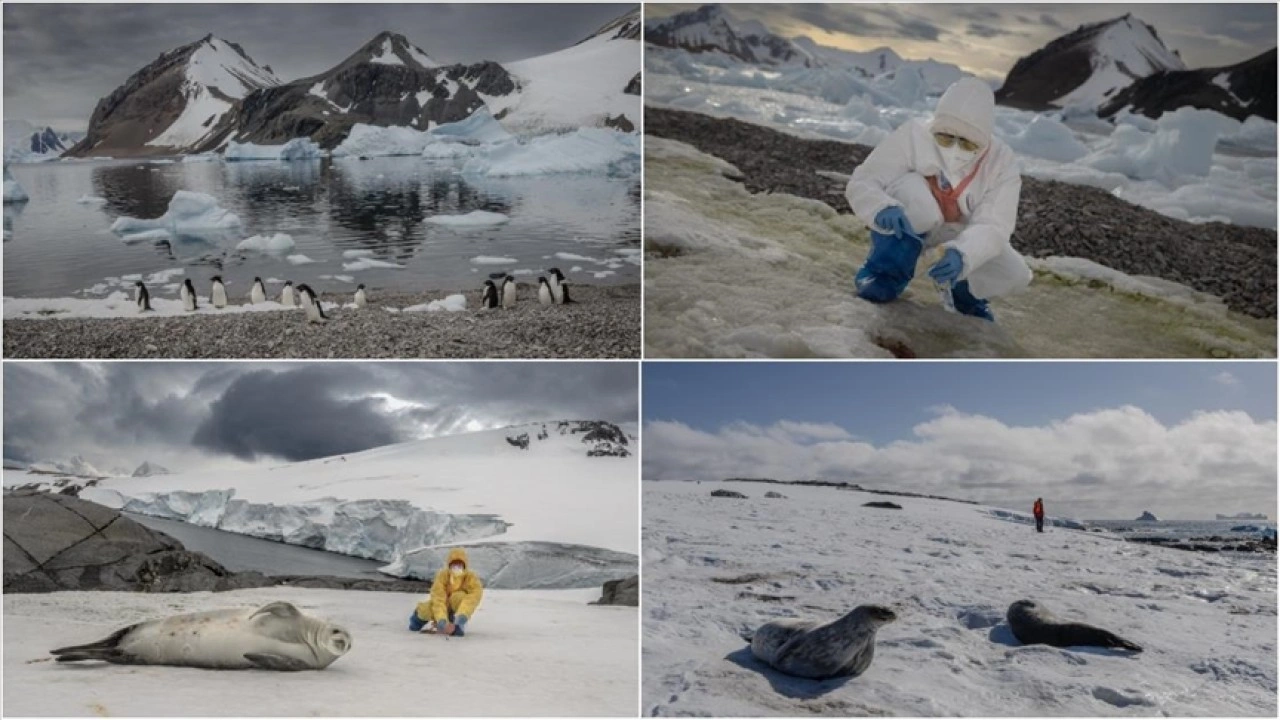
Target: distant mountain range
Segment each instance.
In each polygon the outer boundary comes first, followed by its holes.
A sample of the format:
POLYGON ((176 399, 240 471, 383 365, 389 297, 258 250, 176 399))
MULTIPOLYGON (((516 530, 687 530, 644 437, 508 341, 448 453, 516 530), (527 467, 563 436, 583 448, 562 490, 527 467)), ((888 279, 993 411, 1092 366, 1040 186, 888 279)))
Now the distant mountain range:
POLYGON ((28 121, 20 120, 4 120, 3 133, 4 151, 6 161, 19 160, 25 162, 54 159, 85 136, 84 132, 58 132, 47 126, 43 128, 28 121))
POLYGON ((633 9, 568 49, 508 65, 487 61, 469 64, 442 64, 402 35, 389 31, 381 32, 335 66, 319 74, 286 82, 277 77, 269 66, 257 64, 239 45, 211 35, 161 55, 96 104, 86 137, 65 153, 69 156, 136 156, 218 151, 230 141, 277 145, 304 136, 329 149, 341 143, 354 125, 401 126, 421 130, 467 118, 478 109, 487 106, 499 121, 524 114, 515 125, 529 135, 576 126, 629 126, 639 113, 639 8, 633 9))

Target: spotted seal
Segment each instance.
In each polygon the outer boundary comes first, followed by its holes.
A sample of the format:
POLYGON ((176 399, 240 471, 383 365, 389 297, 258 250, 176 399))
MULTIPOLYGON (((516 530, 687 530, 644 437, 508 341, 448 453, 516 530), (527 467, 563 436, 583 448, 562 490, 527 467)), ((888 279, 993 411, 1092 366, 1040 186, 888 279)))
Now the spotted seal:
POLYGON ((756 631, 751 641, 751 651, 755 657, 784 673, 800 677, 819 679, 860 675, 870 666, 874 652, 875 634, 880 627, 896 620, 896 614, 886 607, 875 605, 862 605, 839 619, 824 624, 800 619, 781 619, 766 623, 756 631))
POLYGON ((1106 630, 1082 623, 1058 621, 1047 609, 1033 601, 1024 599, 1011 604, 1007 612, 1007 619, 1015 637, 1024 644, 1045 644, 1057 647, 1082 646, 1096 646, 1142 652, 1141 647, 1106 630))
POLYGON ((97 642, 51 650, 58 662, 97 660, 119 664, 188 666, 216 669, 318 670, 326 667, 351 649, 352 639, 347 631, 326 621, 304 615, 290 603, 278 601, 256 608, 218 610, 179 615, 140 623, 124 628, 97 642))

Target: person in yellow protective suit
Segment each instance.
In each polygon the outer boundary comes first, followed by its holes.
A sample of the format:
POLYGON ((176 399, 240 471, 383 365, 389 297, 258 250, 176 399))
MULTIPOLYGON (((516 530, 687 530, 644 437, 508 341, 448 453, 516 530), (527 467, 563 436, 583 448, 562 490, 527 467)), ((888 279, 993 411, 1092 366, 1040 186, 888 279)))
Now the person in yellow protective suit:
POLYGON ((438 571, 434 579, 429 599, 418 604, 409 621, 409 630, 417 632, 438 633, 460 637, 465 635, 465 627, 482 599, 483 586, 478 576, 470 569, 465 549, 455 548, 449 552, 445 567, 438 571))

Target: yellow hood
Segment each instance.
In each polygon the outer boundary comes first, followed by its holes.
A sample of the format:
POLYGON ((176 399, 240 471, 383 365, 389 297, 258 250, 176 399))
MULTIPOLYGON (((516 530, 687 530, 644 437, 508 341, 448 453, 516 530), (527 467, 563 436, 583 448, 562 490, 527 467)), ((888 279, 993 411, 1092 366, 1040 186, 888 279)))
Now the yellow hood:
POLYGON ((446 568, 450 566, 455 562, 461 562, 464 566, 464 568, 469 570, 469 564, 466 552, 462 547, 452 548, 449 553, 445 564, 446 568))

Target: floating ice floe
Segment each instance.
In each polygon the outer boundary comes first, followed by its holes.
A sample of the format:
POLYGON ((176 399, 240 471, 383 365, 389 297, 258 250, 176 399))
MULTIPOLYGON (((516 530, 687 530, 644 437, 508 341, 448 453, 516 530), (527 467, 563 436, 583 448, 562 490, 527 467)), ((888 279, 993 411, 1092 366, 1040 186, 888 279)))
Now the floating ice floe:
POLYGON ((276 255, 284 254, 295 248, 296 244, 290 235, 285 233, 278 233, 271 235, 257 235, 244 239, 235 248, 239 250, 253 251, 265 254, 276 255))
POLYGON ((347 250, 343 252, 343 258, 347 259, 351 259, 363 257, 369 257, 374 255, 374 251, 366 249, 355 249, 353 250, 347 250))
POLYGON ((161 231, 173 235, 196 236, 215 235, 235 231, 241 227, 240 219, 236 214, 221 207, 213 196, 202 193, 180 190, 174 194, 165 215, 154 219, 143 219, 124 216, 118 218, 111 226, 111 231, 121 236, 130 236, 149 231, 151 238, 161 231))
POLYGON ((17 181, 12 174, 8 166, 6 164, 3 170, 3 203, 19 203, 29 201, 29 197, 26 192, 17 181))
POLYGON ((182 157, 182 163, 195 163, 216 162, 220 160, 219 154, 214 153, 201 153, 197 154, 187 155, 182 157))
POLYGON ((105 204, 109 201, 107 199, 99 196, 91 196, 86 194, 81 196, 77 201, 78 204, 99 205, 105 204))
POLYGON ((481 265, 501 265, 514 264, 518 262, 515 258, 492 256, 478 256, 470 259, 470 263, 481 265))
POLYGON ((323 157, 324 154, 319 145, 308 138, 295 138, 281 145, 259 145, 251 143, 242 143, 230 142, 224 152, 224 160, 229 161, 262 160, 276 160, 283 161, 308 160, 323 157))
POLYGON ((497 225, 506 223, 510 221, 510 217, 501 213, 477 210, 461 215, 437 215, 426 218, 425 223, 455 228, 462 228, 497 225))
POLYGON ((558 135, 544 135, 526 141, 506 143, 492 147, 485 154, 471 158, 463 167, 463 173, 491 177, 499 177, 571 173, 592 173, 616 176, 628 176, 638 174, 640 166, 640 137, 635 134, 596 128, 580 128, 572 132, 558 135))
POLYGON ((296 254, 294 255, 289 255, 285 258, 287 262, 296 265, 308 264, 317 262, 319 262, 303 254, 296 254))
POLYGON ((351 262, 343 263, 343 271, 352 272, 377 268, 400 269, 405 267, 404 265, 367 257, 363 257, 351 262))

